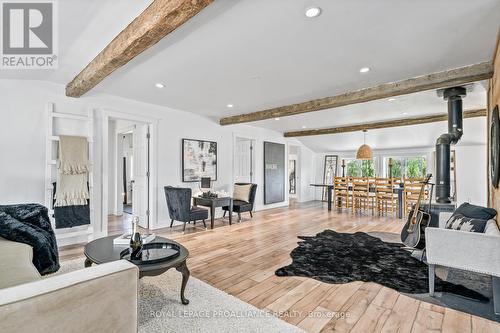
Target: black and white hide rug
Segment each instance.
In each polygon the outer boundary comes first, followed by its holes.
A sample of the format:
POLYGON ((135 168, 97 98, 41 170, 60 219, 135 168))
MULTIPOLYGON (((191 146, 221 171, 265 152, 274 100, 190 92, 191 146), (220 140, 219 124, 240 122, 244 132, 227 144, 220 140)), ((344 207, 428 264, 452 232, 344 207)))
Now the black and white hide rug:
MULTIPOLYGON (((292 264, 278 269, 275 274, 279 276, 296 276, 309 277, 326 283, 341 284, 355 281, 372 282, 391 288, 401 293, 414 294, 427 294, 429 289, 428 280, 428 268, 425 263, 412 256, 410 251, 403 249, 403 244, 392 242, 385 242, 378 238, 362 232, 351 233, 338 233, 332 230, 326 230, 314 236, 299 236, 303 241, 298 243, 298 247, 291 252, 292 264)), ((445 281, 436 276, 435 283, 435 291, 451 293, 482 302, 488 302, 488 297, 461 285, 445 281)))

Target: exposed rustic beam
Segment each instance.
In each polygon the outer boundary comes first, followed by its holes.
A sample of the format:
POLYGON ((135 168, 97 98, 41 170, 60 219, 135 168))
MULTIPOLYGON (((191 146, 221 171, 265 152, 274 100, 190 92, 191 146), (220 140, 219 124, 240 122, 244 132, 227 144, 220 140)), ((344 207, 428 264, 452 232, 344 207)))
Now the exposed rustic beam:
MULTIPOLYGON (((430 115, 418 117, 399 119, 377 122, 352 125, 337 127, 308 130, 285 132, 284 137, 294 137, 311 136, 331 134, 335 134, 360 131, 405 126, 422 124, 436 122, 445 121, 449 118, 447 114, 441 114, 437 115, 430 115)), ((479 109, 477 110, 463 111, 463 118, 485 117, 487 114, 485 109, 479 109)))
POLYGON ((387 83, 372 87, 348 92, 338 95, 290 105, 240 115, 232 116, 220 119, 220 125, 226 125, 249 122, 288 116, 328 109, 386 98, 428 90, 460 85, 491 78, 493 74, 493 68, 491 62, 485 62, 476 64, 408 79, 396 82, 387 83))
POLYGON ((164 37, 183 24, 215 0, 155 0, 137 17, 123 30, 66 86, 66 95, 72 97, 79 97, 86 93, 114 71, 127 63, 141 53, 158 42, 164 37))

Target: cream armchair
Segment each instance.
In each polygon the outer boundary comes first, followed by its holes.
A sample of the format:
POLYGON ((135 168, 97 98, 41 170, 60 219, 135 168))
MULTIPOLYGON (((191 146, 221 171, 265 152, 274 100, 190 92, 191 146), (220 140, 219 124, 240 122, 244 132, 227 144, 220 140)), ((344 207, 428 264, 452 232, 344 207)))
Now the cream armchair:
POLYGON ((427 262, 429 266, 429 295, 434 296, 434 290, 435 266, 443 266, 491 275, 492 277, 494 304, 494 310, 496 314, 500 314, 500 232, 496 223, 493 219, 488 222, 484 233, 478 233, 445 229, 445 225, 452 213, 441 213, 439 220, 439 228, 428 227, 425 231, 426 245, 426 252, 427 262))
POLYGON ((31 262, 32 251, 30 246, 23 244, 0 239, 0 275, 0 332, 14 332, 18 333, 47 332, 137 332, 138 322, 138 282, 139 272, 136 266, 123 260, 91 267, 68 273, 45 278, 41 278, 31 262))

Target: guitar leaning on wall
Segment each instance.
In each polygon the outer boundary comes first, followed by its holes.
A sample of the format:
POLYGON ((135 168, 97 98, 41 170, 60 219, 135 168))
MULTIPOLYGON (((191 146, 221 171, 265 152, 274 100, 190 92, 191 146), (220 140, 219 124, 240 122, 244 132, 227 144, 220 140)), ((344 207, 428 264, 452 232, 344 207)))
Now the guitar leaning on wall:
POLYGON ((420 249, 425 249, 425 229, 428 225, 431 217, 429 213, 424 211, 420 209, 420 204, 422 199, 425 192, 426 186, 432 176, 431 174, 428 174, 425 179, 422 183, 422 187, 420 191, 417 203, 415 204, 413 208, 409 213, 408 219, 401 232, 401 240, 405 246, 420 249))

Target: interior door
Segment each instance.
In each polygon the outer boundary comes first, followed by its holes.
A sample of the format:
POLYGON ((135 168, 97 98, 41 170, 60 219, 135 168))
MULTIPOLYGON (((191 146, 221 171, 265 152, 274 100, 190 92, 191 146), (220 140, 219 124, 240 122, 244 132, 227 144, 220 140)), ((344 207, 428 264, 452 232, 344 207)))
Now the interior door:
POLYGON ((253 148, 252 145, 252 140, 238 138, 236 141, 235 150, 235 182, 252 182, 252 152, 253 148))
POLYGON ((139 217, 139 225, 144 228, 148 228, 149 224, 149 125, 136 125, 133 135, 133 170, 132 177, 134 181, 133 183, 132 200, 132 209, 133 215, 139 217))

